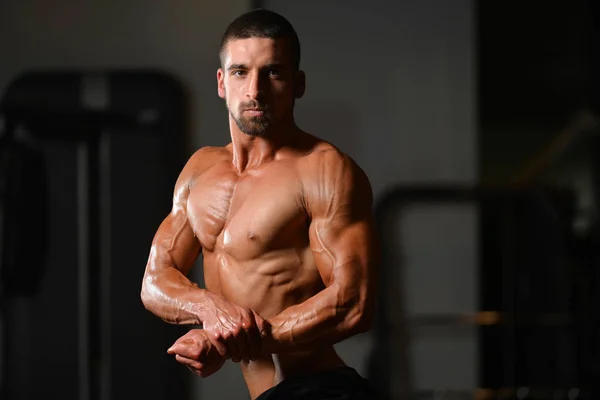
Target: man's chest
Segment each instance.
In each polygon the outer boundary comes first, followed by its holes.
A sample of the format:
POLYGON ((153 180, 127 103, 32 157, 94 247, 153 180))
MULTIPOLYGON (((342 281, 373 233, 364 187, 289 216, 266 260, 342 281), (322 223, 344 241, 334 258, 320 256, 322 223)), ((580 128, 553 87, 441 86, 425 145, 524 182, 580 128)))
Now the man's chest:
POLYGON ((307 218, 304 206, 302 184, 296 169, 291 165, 281 163, 276 166, 263 168, 259 170, 238 175, 226 164, 212 168, 197 178, 190 192, 187 207, 189 221, 204 250, 209 251, 222 250, 239 259, 246 259, 259 256, 268 251, 288 246, 292 242, 297 240, 299 235, 307 236, 306 225, 307 218))

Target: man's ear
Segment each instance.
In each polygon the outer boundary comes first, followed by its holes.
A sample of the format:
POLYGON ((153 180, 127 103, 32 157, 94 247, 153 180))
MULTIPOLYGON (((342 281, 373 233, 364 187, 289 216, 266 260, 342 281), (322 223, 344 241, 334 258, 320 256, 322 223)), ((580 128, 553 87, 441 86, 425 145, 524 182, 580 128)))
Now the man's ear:
POLYGON ((299 98, 303 97, 304 94, 306 89, 306 77, 304 71, 300 70, 296 73, 296 80, 294 90, 294 96, 295 98, 299 98))
POLYGON ((219 68, 217 72, 217 76, 218 94, 220 98, 225 99, 225 95, 224 76, 224 72, 222 68, 219 68))

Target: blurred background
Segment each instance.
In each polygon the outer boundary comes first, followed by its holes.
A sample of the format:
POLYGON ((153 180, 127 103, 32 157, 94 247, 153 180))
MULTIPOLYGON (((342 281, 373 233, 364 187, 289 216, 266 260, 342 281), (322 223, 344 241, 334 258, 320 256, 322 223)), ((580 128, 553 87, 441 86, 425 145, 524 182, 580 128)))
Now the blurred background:
MULTIPOLYGON (((164 323, 145 310, 138 295, 153 233, 170 209, 173 184, 186 159, 199 147, 229 142, 226 108, 215 92, 219 40, 230 20, 259 6, 280 12, 294 24, 302 44, 302 68, 307 72, 307 94, 295 107, 299 126, 336 144, 358 162, 370 177, 375 195, 375 212, 384 247, 377 320, 373 330, 336 345, 343 359, 374 382, 384 399, 597 399, 600 374, 600 227, 598 217, 600 171, 598 130, 600 81, 599 4, 595 1, 550 2, 483 0, 316 1, 268 0, 76 1, 0 0, 0 400, 47 398, 94 400, 141 398, 146 400, 249 398, 238 368, 231 362, 208 380, 195 377, 166 354, 166 349, 186 329, 164 323)), ((194 279, 202 283, 200 264, 194 279)))

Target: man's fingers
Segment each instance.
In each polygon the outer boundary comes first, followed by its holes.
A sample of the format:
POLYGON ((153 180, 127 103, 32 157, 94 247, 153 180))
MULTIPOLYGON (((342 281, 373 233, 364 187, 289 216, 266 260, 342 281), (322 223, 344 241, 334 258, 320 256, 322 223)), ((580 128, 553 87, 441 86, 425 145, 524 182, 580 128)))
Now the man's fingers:
POLYGON ((247 331, 247 336, 249 347, 250 359, 253 360, 260 358, 262 350, 261 349, 261 339, 260 334, 257 327, 253 326, 252 328, 247 331))
POLYGON ((218 353, 223 357, 225 358, 229 358, 231 357, 229 349, 226 342, 224 338, 223 338, 217 333, 210 335, 209 339, 212 345, 216 348, 218 353))
POLYGON ((253 338, 253 345, 255 348, 256 353, 256 357, 259 358, 264 355, 264 332, 267 328, 267 324, 265 320, 257 313, 253 310, 254 319, 255 321, 256 329, 253 333, 252 340, 253 338))
POLYGON ((188 334, 185 335, 177 339, 173 344, 168 350, 168 353, 172 353, 172 349, 176 346, 187 345, 194 344, 195 342, 192 338, 188 338, 187 336, 188 334))
POLYGON ((237 342, 237 338, 232 335, 228 335, 228 336, 224 338, 226 344, 232 361, 237 363, 241 360, 240 351, 237 342))
POLYGON ((176 361, 189 368, 194 372, 198 374, 200 374, 203 367, 203 364, 195 360, 184 357, 176 353, 175 357, 176 361))
POLYGON ((240 354, 240 359, 246 362, 249 362, 251 358, 250 344, 248 334, 246 330, 242 329, 236 339, 236 344, 238 345, 238 349, 240 354))
POLYGON ((175 357, 176 361, 180 363, 193 368, 200 369, 202 368, 203 364, 196 360, 195 360, 176 354, 175 357))
POLYGON ((175 344, 168 350, 172 351, 168 354, 174 354, 182 356, 191 359, 197 360, 200 356, 202 352, 202 348, 195 343, 191 344, 175 344))
POLYGON ((173 354, 177 353, 183 346, 181 343, 177 342, 175 342, 167 351, 167 353, 172 355, 173 354))

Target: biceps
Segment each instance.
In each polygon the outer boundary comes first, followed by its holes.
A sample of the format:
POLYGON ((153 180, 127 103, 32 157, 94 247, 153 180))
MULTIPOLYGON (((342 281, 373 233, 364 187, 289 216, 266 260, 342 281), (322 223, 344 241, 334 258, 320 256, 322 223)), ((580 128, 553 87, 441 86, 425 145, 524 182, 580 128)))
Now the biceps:
POLYGON ((324 221, 313 221, 310 234, 311 245, 316 263, 324 283, 328 286, 335 282, 343 287, 357 288, 363 285, 368 286, 373 277, 376 254, 374 231, 370 222, 365 219, 347 224, 336 224, 324 221))
POLYGON ((186 213, 180 209, 168 215, 161 224, 155 235, 152 244, 151 252, 148 264, 148 269, 152 271, 157 272, 166 268, 175 268, 181 271, 184 275, 188 274, 200 252, 200 245, 188 221, 186 213))

